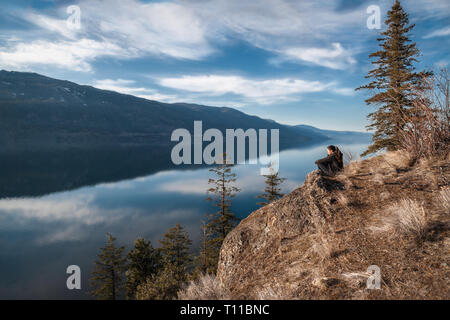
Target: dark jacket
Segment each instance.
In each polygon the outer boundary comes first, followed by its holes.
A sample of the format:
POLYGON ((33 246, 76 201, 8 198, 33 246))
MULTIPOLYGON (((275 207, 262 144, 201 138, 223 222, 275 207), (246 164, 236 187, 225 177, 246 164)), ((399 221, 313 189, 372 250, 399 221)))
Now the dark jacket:
POLYGON ((322 164, 329 167, 333 172, 339 171, 339 170, 343 169, 343 165, 342 161, 339 161, 339 157, 335 152, 330 155, 324 158, 320 159, 315 162, 317 164, 322 164))

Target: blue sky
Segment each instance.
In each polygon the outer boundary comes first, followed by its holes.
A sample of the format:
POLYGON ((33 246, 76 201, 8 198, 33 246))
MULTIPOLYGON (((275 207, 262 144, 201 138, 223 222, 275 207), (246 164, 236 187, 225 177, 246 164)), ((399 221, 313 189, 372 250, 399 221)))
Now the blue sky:
MULTIPOLYGON (((364 76, 371 67, 368 54, 377 49, 376 37, 385 27, 383 22, 393 0, 368 1, 340 0, 291 1, 287 0, 185 0, 163 1, 113 0, 34 1, 30 0, 7 1, 0 0, 0 69, 37 72, 49 76, 165 102, 184 102, 234 107, 247 113, 289 124, 308 124, 327 129, 364 131, 367 123, 366 115, 372 110, 363 103, 367 93, 354 92, 354 88, 365 82, 364 76), (366 22, 370 15, 366 10, 372 4, 381 8, 381 29, 368 29, 366 22), (72 5, 78 6, 81 12, 79 29, 70 28, 66 22, 70 15, 66 9, 72 5)), ((402 4, 416 25, 411 35, 423 54, 418 68, 437 68, 447 66, 449 61, 450 33, 450 2, 446 0, 402 0, 402 4)))

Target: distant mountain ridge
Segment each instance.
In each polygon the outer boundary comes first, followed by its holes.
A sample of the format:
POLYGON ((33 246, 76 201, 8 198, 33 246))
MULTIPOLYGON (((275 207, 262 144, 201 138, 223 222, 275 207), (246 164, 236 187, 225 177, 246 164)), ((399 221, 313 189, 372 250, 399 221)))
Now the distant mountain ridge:
MULTIPOLYGON (((203 130, 216 127, 224 132, 227 128, 251 128, 280 129, 280 150, 293 147, 308 147, 331 139, 330 132, 307 126, 288 126, 247 114, 231 108, 223 108, 180 103, 167 104, 81 85, 72 82, 54 79, 33 73, 0 71, 0 181, 0 198, 9 197, 37 196, 99 183, 119 181, 147 175, 164 170, 186 168, 172 164, 171 157, 171 148, 176 142, 170 143, 170 133, 177 128, 185 128, 193 132, 193 120, 203 120, 203 130)), ((351 133, 345 137, 354 137, 351 133)), ((331 136, 338 137, 338 133, 331 136)))
POLYGON ((307 144, 330 139, 330 132, 307 126, 290 126, 246 114, 230 107, 214 107, 183 103, 169 104, 96 88, 63 80, 58 80, 34 73, 15 72, 1 70, 0 75, 0 142, 5 147, 34 146, 81 146, 104 145, 170 145, 170 135, 176 128, 186 128, 192 132, 194 120, 203 120, 203 129, 216 128, 220 130, 241 128, 245 130, 249 128, 262 129, 280 129, 280 146, 307 144))

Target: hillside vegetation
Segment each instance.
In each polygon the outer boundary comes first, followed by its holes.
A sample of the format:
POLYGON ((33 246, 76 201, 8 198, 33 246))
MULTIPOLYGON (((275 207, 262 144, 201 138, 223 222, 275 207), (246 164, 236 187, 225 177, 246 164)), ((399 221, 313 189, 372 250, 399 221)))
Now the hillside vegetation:
POLYGON ((409 160, 400 151, 349 164, 344 172, 332 178, 321 177, 315 172, 309 174, 303 186, 295 190, 287 196, 253 213, 230 233, 223 245, 219 265, 218 278, 235 298, 257 298, 309 299, 313 298, 340 299, 448 299, 450 275, 450 206, 450 159, 420 162, 413 167, 408 167, 409 160), (371 265, 377 265, 381 270, 381 290, 366 290, 367 268, 371 265))
POLYGON ((406 153, 397 151, 358 162, 351 162, 342 173, 333 177, 321 177, 316 170, 308 175, 303 185, 281 199, 254 212, 240 223, 226 238, 221 250, 217 280, 199 281, 180 293, 180 297, 204 299, 219 297, 249 299, 450 299, 448 290, 450 278, 450 157, 430 160, 422 160, 409 167, 410 160, 406 153), (369 276, 367 268, 372 265, 379 266, 381 273, 381 289, 367 289, 366 282, 369 276))

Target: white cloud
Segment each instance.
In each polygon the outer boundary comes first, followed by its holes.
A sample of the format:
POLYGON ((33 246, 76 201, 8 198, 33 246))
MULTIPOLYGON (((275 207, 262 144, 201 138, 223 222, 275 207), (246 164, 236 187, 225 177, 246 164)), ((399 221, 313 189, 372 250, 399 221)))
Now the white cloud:
POLYGON ((204 179, 186 179, 188 180, 178 181, 179 180, 164 183, 159 186, 159 189, 163 191, 174 192, 184 194, 202 194, 206 195, 207 191, 210 186, 208 185, 208 181, 204 179))
POLYGON ((335 87, 331 89, 331 91, 337 94, 347 96, 351 96, 355 94, 355 90, 352 88, 341 88, 335 87))
POLYGON ((18 70, 22 70, 37 65, 53 65, 57 67, 66 68, 78 71, 91 71, 91 67, 90 62, 101 56, 125 56, 128 54, 119 47, 113 43, 105 41, 97 41, 89 39, 81 39, 76 41, 61 41, 55 42, 39 40, 28 43, 19 42, 10 48, 0 47, 0 67, 5 68, 12 68, 18 70))
POLYGON ((28 12, 22 17, 26 20, 38 26, 43 29, 53 32, 55 32, 67 38, 71 39, 75 39, 77 32, 76 30, 68 28, 67 25, 66 19, 59 19, 43 15, 37 14, 33 12, 28 12))
POLYGON ((206 92, 206 96, 197 93, 186 93, 181 96, 174 94, 168 94, 162 93, 155 89, 151 89, 144 87, 136 86, 136 81, 123 79, 105 79, 94 81, 92 85, 97 88, 132 95, 146 99, 151 100, 169 103, 174 103, 178 102, 199 104, 211 106, 223 106, 244 107, 246 104, 236 99, 216 99, 206 92))
POLYGON ((0 67, 21 70, 37 65, 51 65, 72 70, 88 72, 92 70, 92 62, 97 58, 107 56, 113 56, 120 59, 143 57, 150 55, 165 56, 180 59, 198 60, 214 52, 206 38, 205 28, 194 12, 187 7, 174 3, 163 2, 157 3, 144 3, 134 0, 123 0, 93 1, 82 0, 77 3, 81 9, 81 31, 70 30, 66 24, 67 14, 64 7, 59 8, 59 18, 33 12, 17 12, 18 17, 27 21, 39 27, 40 31, 31 31, 26 35, 22 33, 19 41, 7 42, 4 47, 0 47, 0 67))
POLYGON ((90 195, 81 195, 79 196, 74 196, 69 199, 49 198, 42 198, 6 199, 0 201, 0 211, 4 214, 19 215, 24 218, 35 219, 41 221, 53 222, 62 221, 81 221, 82 219, 84 225, 90 225, 103 222, 106 219, 95 214, 97 211, 90 206, 95 198, 90 195))
MULTIPOLYGON (((351 40, 367 31, 365 23, 366 15, 365 8, 357 7, 350 10, 337 10, 338 3, 324 0, 314 1, 269 0, 261 2, 255 1, 227 0, 202 1, 182 1, 185 5, 193 8, 206 22, 210 29, 209 32, 219 39, 228 37, 239 38, 255 46, 284 55, 282 48, 292 48, 291 55, 299 56, 298 48, 302 50, 309 49, 312 55, 316 51, 320 54, 327 54, 327 49, 317 49, 334 41, 337 37, 353 44, 351 40)), ((352 64, 350 52, 338 47, 331 50, 331 53, 340 53, 336 56, 329 56, 326 60, 322 57, 319 61, 320 65, 327 67, 342 67, 342 56, 343 52, 352 64)), ((309 59, 313 59, 309 54, 309 59)))
MULTIPOLYGON (((81 31, 69 30, 66 25, 66 7, 62 5, 52 14, 43 14, 33 11, 24 14, 20 12, 20 17, 37 26, 41 29, 32 31, 27 35, 19 31, 21 42, 7 43, 0 51, 4 56, 0 64, 22 69, 32 64, 45 63, 79 71, 90 71, 95 58, 105 56, 113 56, 119 59, 152 56, 168 57, 178 59, 201 60, 216 52, 217 43, 223 44, 232 39, 239 39, 247 42, 251 45, 279 54, 282 62, 286 59, 341 70, 355 64, 355 39, 367 37, 366 21, 367 17, 365 4, 342 10, 338 9, 339 1, 318 0, 312 1, 276 0, 254 1, 230 0, 176 0, 172 2, 142 2, 135 0, 101 0, 95 1, 81 0, 76 3, 81 9, 81 31), (83 41, 92 41, 103 48, 94 49, 88 54, 71 54, 83 41), (52 52, 39 47, 35 58, 28 52, 41 42, 45 46, 52 47, 56 54, 53 58, 52 52), (12 57, 17 51, 19 58, 12 57), (38 56, 43 52, 44 60, 38 56), (69 51, 62 55, 61 50, 69 51)), ((426 5, 413 1, 404 1, 404 6, 419 19, 426 17, 448 17, 449 2, 445 0, 424 0, 426 5)), ((448 35, 449 29, 444 28, 426 35, 430 37, 448 35)), ((391 1, 384 0, 379 3, 384 13, 391 5, 391 1)))
POLYGON ((153 54, 169 56, 175 58, 197 60, 211 54, 213 50, 206 39, 205 27, 195 13, 187 7, 174 3, 165 2, 145 3, 133 0, 110 0, 106 1, 83 1, 80 5, 83 9, 83 13, 88 19, 88 29, 98 28, 102 36, 117 39, 124 47, 132 48, 140 53, 140 55, 153 54))
POLYGON ((287 78, 275 79, 255 80, 233 75, 202 75, 192 76, 186 75, 181 77, 171 78, 163 78, 159 79, 159 84, 165 87, 216 96, 231 94, 237 95, 254 102, 261 104, 268 104, 283 101, 294 101, 299 99, 298 94, 324 91, 327 89, 334 89, 334 83, 323 83, 319 81, 308 81, 300 79, 287 78))
POLYGON ((60 14, 65 19, 59 19, 35 13, 27 13, 24 18, 28 21, 42 28, 59 34, 72 39, 78 34, 92 38, 101 38, 113 43, 134 55, 143 56, 153 54, 173 57, 173 58, 197 60, 213 52, 206 39, 204 27, 194 12, 187 7, 174 3, 165 2, 149 3, 144 3, 134 0, 106 0, 92 1, 82 0, 77 4, 81 9, 81 32, 71 30, 66 27, 66 15, 65 10, 61 10, 60 14))
POLYGON ((38 198, 4 199, 0 200, 0 217, 4 223, 0 225, 0 229, 21 230, 26 226, 26 232, 37 231, 34 241, 37 245, 46 245, 58 242, 77 241, 84 241, 100 230, 110 231, 118 226, 122 226, 119 234, 124 235, 158 232, 162 225, 172 225, 176 222, 186 222, 198 221, 193 217, 198 214, 194 209, 183 209, 152 211, 151 216, 145 208, 133 207, 123 207, 113 208, 98 206, 97 199, 98 194, 92 193, 77 194, 67 197, 67 192, 38 198))
MULTIPOLYGON (((91 69, 90 64, 96 56, 111 55, 121 58, 140 57, 150 55, 166 56, 179 59, 199 60, 215 52, 213 43, 226 41, 230 36, 239 38, 263 49, 278 52, 280 47, 294 46, 289 54, 300 55, 295 50, 301 44, 313 51, 318 49, 313 44, 319 41, 326 42, 341 30, 360 23, 361 10, 335 12, 336 4, 320 1, 310 3, 306 2, 275 0, 266 1, 262 4, 257 2, 244 2, 235 0, 187 1, 142 3, 136 0, 106 0, 93 1, 81 0, 77 4, 81 9, 81 30, 77 32, 67 28, 65 7, 60 7, 58 17, 29 12, 23 18, 49 32, 63 37, 65 41, 72 40, 75 48, 82 37, 100 43, 107 43, 121 49, 120 52, 113 50, 110 54, 99 51, 94 51, 95 56, 69 58, 64 60, 76 60, 78 63, 61 63, 57 60, 49 60, 55 64, 80 71, 87 71, 91 69)), ((335 48, 338 62, 334 62, 334 57, 322 58, 317 62, 321 65, 333 67, 342 65, 341 48, 335 48)), ((56 40, 42 40, 52 46, 67 46, 67 42, 56 40)), ((26 56, 19 61, 23 64, 32 62, 36 59, 26 56)), ((35 33, 35 37, 43 37, 35 33)), ((301 59, 308 58, 301 55, 301 59)), ((44 37, 49 37, 47 32, 44 37)))
POLYGON ((356 61, 352 56, 350 51, 344 49, 340 43, 332 43, 332 49, 324 48, 289 48, 282 51, 287 57, 292 59, 314 64, 317 65, 334 69, 346 69, 351 65, 356 63, 356 61))
POLYGON ((150 89, 143 87, 138 87, 134 86, 136 81, 132 80, 118 79, 117 80, 109 79, 105 79, 103 80, 98 80, 94 82, 93 86, 101 89, 119 92, 120 93, 132 95, 150 100, 152 100, 171 103, 180 100, 176 95, 168 95, 160 93, 154 89, 150 89))
POLYGON ((425 36, 423 37, 426 38, 430 38, 437 37, 446 36, 450 35, 450 26, 443 28, 431 32, 425 36))

